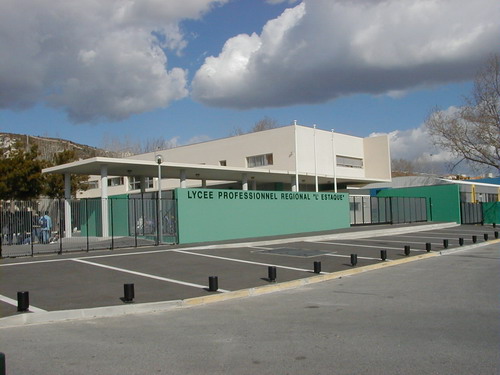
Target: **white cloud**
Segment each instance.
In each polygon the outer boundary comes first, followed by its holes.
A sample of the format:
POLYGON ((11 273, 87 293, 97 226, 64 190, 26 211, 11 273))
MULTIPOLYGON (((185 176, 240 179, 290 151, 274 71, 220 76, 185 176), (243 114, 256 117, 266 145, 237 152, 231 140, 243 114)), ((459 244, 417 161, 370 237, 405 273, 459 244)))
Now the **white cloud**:
POLYGON ((212 7, 228 0, 110 0, 106 1, 84 0, 3 0, 0 15, 0 108, 23 109, 41 101, 66 110, 73 121, 82 122, 103 119, 119 120, 134 114, 169 105, 172 101, 188 96, 186 73, 182 68, 168 68, 167 50, 173 53, 181 50, 186 45, 178 23, 185 18, 198 18, 212 7))
MULTIPOLYGON (((432 139, 425 127, 423 123, 420 127, 404 130, 396 130, 389 133, 373 133, 369 136, 375 136, 385 134, 388 136, 390 145, 391 159, 396 160, 401 159, 409 161, 414 165, 416 172, 439 173, 449 173, 452 166, 460 160, 449 152, 443 149, 439 149, 432 143, 432 139)), ((464 162, 451 172, 456 173, 461 173, 460 171, 470 172, 470 170, 464 162)), ((450 107, 447 111, 455 111, 456 107, 450 107)))
POLYGON ((498 50, 498 36, 500 32, 500 2, 496 0, 479 0, 472 2, 468 0, 370 0, 358 1, 336 0, 305 0, 300 4, 287 10, 279 17, 267 23, 260 34, 242 34, 228 40, 218 57, 207 57, 204 64, 196 74, 192 84, 194 98, 208 105, 243 109, 259 107, 270 107, 323 102, 342 96, 359 93, 399 95, 412 88, 461 80, 470 79, 488 54, 498 50))

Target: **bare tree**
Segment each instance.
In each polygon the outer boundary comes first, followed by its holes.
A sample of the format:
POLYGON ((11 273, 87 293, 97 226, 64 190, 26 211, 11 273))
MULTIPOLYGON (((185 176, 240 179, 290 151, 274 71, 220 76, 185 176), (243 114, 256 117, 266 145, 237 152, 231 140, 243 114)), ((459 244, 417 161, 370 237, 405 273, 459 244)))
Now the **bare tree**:
POLYGON ((278 126, 277 120, 271 118, 267 116, 264 117, 264 118, 256 122, 252 128, 249 132, 251 133, 253 132, 257 132, 272 129, 279 127, 278 126))
POLYGON ((463 158, 472 165, 477 165, 487 168, 494 168, 500 171, 500 61, 499 55, 493 55, 486 64, 477 74, 474 81, 474 88, 472 94, 465 98, 465 104, 461 107, 452 110, 444 111, 437 108, 433 110, 426 121, 426 127, 433 139, 435 145, 449 151, 459 158, 463 158))
POLYGON ((276 128, 278 127, 278 121, 267 116, 265 116, 265 117, 255 123, 251 129, 247 132, 246 132, 239 127, 234 127, 232 131, 230 132, 229 136, 237 136, 245 134, 257 132, 276 128))
POLYGON ((413 162, 408 160, 403 159, 399 158, 401 159, 392 159, 391 163, 392 173, 393 178, 394 177, 405 176, 411 176, 415 174, 415 166, 413 162))

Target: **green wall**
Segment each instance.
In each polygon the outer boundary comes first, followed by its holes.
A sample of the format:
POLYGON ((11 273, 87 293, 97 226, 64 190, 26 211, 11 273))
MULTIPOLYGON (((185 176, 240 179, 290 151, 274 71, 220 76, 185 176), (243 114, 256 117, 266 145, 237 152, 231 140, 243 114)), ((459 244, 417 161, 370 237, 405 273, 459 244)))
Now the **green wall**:
POLYGON ((108 198, 109 232, 109 236, 129 236, 129 201, 127 193, 122 195, 116 195, 108 198))
MULTIPOLYGON (((109 235, 118 236, 128 236, 129 234, 128 194, 109 197, 108 200, 108 209, 109 235)), ((102 202, 100 198, 81 199, 80 215, 81 227, 81 232, 82 236, 102 236, 102 224, 101 219, 102 202)))
POLYGON ((500 202, 485 202, 482 204, 483 212, 483 217, 484 223, 491 224, 495 223, 496 224, 500 224, 500 202))
POLYGON ((251 191, 196 189, 176 189, 175 194, 178 206, 178 231, 180 244, 256 237, 328 230, 350 227, 349 203, 348 194, 320 193, 302 193, 271 191, 251 191))
POLYGON ((378 192, 377 196, 382 197, 423 197, 427 198, 427 216, 429 221, 440 222, 452 222, 461 223, 460 206, 460 200, 459 185, 450 184, 448 185, 441 185, 414 187, 388 189, 378 192))

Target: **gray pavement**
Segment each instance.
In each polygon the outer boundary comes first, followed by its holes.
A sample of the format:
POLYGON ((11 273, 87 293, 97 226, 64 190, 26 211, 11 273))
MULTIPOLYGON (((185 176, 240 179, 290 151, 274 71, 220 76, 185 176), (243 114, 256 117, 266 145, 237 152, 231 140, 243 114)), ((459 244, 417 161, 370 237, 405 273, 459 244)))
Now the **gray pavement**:
POLYGON ((2 259, 0 266, 0 327, 57 319, 67 319, 84 316, 109 316, 113 307, 117 315, 126 313, 130 310, 143 310, 146 303, 182 302, 195 297, 206 298, 216 294, 207 290, 209 276, 219 276, 219 294, 255 288, 261 288, 270 285, 267 275, 267 266, 275 266, 277 270, 277 281, 279 285, 313 277, 313 262, 321 261, 323 275, 330 275, 367 266, 373 267, 381 264, 380 249, 386 249, 389 263, 427 254, 424 243, 431 242, 433 255, 444 249, 443 239, 449 239, 449 249, 462 247, 458 244, 458 238, 463 236, 466 246, 472 246, 472 235, 477 236, 480 243, 484 243, 483 233, 488 233, 491 240, 495 236, 492 226, 464 226, 444 224, 418 225, 412 226, 383 226, 355 228, 351 231, 318 234, 313 236, 265 239, 241 243, 221 243, 187 247, 164 246, 160 247, 44 256, 14 259, 2 259), (31 314, 17 314, 16 295, 18 291, 29 291, 31 314), (127 307, 120 299, 123 295, 123 284, 135 284, 135 307, 127 307), (354 253, 358 254, 358 264, 354 268, 350 263, 350 255, 354 253), (411 246, 411 253, 407 258, 403 251, 405 245, 411 246), (48 314, 41 310, 49 311, 56 314, 48 314))
POLYGON ((465 250, 457 247, 439 256, 371 271, 276 293, 154 313, 6 328, 0 329, 0 350, 6 354, 7 374, 259 374, 416 374, 499 374, 500 312, 499 294, 500 290, 500 247, 495 243, 465 250))

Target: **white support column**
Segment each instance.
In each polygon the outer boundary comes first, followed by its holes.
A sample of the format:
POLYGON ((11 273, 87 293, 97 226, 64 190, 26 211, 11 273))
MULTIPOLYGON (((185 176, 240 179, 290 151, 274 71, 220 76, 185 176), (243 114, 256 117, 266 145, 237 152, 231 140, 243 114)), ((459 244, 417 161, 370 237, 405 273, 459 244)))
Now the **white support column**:
POLYGON ((297 180, 296 176, 292 176, 291 179, 291 190, 292 192, 296 192, 297 190, 297 180))
POLYGON ((248 175, 245 173, 243 173, 242 176, 242 190, 247 191, 248 189, 248 175))
POLYGON ((295 146, 295 184, 292 183, 292 191, 299 191, 299 168, 298 149, 297 128, 297 124, 295 120, 294 122, 294 126, 295 146))
POLYGON ((334 129, 332 129, 332 156, 333 168, 334 192, 337 193, 337 175, 336 166, 337 162, 335 145, 334 134, 334 129))
POLYGON ((101 168, 101 207, 102 213, 101 211, 102 237, 109 237, 109 226, 108 203, 108 176, 107 165, 102 165, 101 168))
POLYGON ((207 188, 207 180, 206 179, 202 179, 202 188, 207 188))
POLYGON ((318 192, 318 182, 317 163, 317 159, 316 140, 316 124, 314 124, 314 132, 313 136, 314 140, 314 148, 313 146, 314 152, 314 164, 315 182, 315 191, 318 192))
POLYGON ((186 170, 182 169, 180 171, 180 186, 181 188, 185 188, 187 187, 186 178, 186 170))
MULTIPOLYGON (((64 182, 65 192, 64 190, 65 202, 64 206, 65 212, 65 220, 64 237, 69 238, 72 236, 71 206, 70 202, 71 198, 71 176, 68 172, 64 176, 64 182)), ((60 236, 63 237, 63 235, 61 232, 60 236)))

